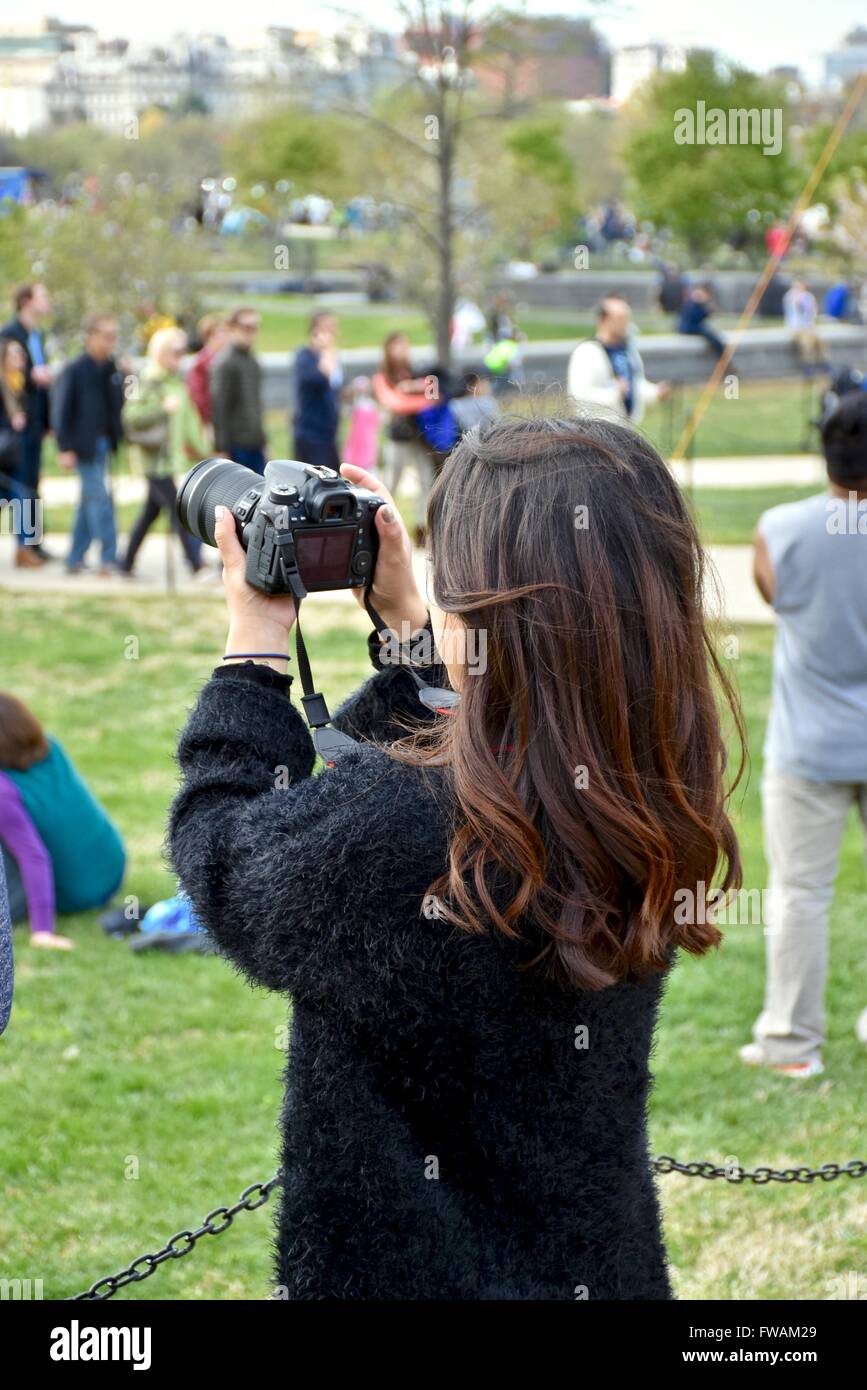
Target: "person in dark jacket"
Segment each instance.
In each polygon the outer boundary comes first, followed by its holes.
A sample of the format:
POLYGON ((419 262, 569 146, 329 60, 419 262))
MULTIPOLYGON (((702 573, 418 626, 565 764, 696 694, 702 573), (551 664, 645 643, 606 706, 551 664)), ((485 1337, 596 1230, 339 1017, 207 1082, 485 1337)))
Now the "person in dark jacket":
POLYGON ((252 348, 261 322, 255 309, 243 307, 233 311, 228 320, 229 346, 214 359, 211 377, 211 403, 216 452, 260 473, 264 473, 266 440, 261 397, 261 368, 252 348))
POLYGON ((26 428, 23 356, 23 350, 17 340, 0 338, 0 502, 9 504, 10 531, 15 537, 15 568, 41 568, 48 558, 41 553, 42 520, 38 503, 28 492, 21 480, 21 444, 26 428))
MULTIPOLYGON (((23 499, 32 503, 38 500, 43 440, 50 427, 49 390, 52 380, 52 371, 47 361, 45 343, 41 325, 51 313, 52 303, 45 285, 37 282, 18 286, 13 297, 13 318, 0 329, 0 337, 16 341, 25 353, 24 410, 26 422, 19 439, 16 478, 23 499)), ((52 558, 45 553, 40 543, 30 547, 30 554, 44 559, 52 558)))
POLYGON ((317 312, 310 320, 308 345, 296 353, 294 367, 295 408, 293 421, 294 429, 294 459, 317 466, 326 466, 338 471, 340 463, 337 441, 343 373, 336 345, 337 331, 337 317, 330 312, 317 312))
POLYGON ((687 290, 680 313, 678 324, 678 332, 690 336, 702 336, 709 345, 718 359, 723 355, 726 345, 724 341, 711 325, 709 320, 714 308, 711 292, 706 286, 695 286, 687 290))
MULTIPOLYGON (((276 1239, 276 1285, 290 1299, 482 1300, 669 1299, 671 1288, 649 1160, 646 1116, 654 1026, 667 970, 678 947, 700 955, 721 939, 714 923, 674 905, 704 882, 739 883, 738 848, 725 811, 724 756, 714 684, 727 678, 718 662, 711 681, 703 626, 700 544, 680 491, 651 445, 625 426, 596 420, 511 418, 467 435, 449 455, 428 502, 434 605, 429 614, 414 581, 409 537, 389 495, 376 517, 380 548, 370 597, 385 626, 368 639, 376 673, 342 708, 334 723, 357 742, 316 777, 309 729, 291 699, 285 653, 295 605, 248 588, 233 518, 223 510, 216 524, 230 614, 225 658, 201 692, 178 746, 182 783, 172 809, 167 840, 172 862, 198 917, 223 952, 251 982, 292 996, 292 1020, 282 1127, 284 1185, 276 1239), (398 639, 420 670, 395 665, 398 639), (414 676, 437 688, 422 706, 414 676)), ((377 478, 344 464, 345 478, 383 493, 377 478)))
POLYGON ((121 413, 123 402, 123 379, 113 356, 117 339, 116 320, 109 314, 93 313, 84 321, 84 352, 66 366, 57 381, 52 398, 52 422, 57 441, 59 466, 77 470, 81 485, 80 499, 73 526, 70 551, 66 563, 67 572, 74 575, 85 568, 85 557, 92 542, 99 541, 101 548, 100 574, 107 575, 116 572, 117 536, 113 502, 107 487, 107 476, 111 455, 122 439, 121 413))

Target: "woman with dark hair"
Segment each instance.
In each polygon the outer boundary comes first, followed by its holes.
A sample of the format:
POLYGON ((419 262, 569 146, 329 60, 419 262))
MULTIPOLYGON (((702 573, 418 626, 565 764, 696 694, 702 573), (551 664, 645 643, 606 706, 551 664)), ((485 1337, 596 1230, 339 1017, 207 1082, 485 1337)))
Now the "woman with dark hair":
POLYGON ((40 568, 47 560, 39 545, 34 543, 37 507, 20 477, 22 456, 27 440, 27 424, 26 351, 17 339, 0 336, 0 500, 11 501, 11 527, 16 539, 15 566, 19 568, 40 568))
MULTIPOLYGON (((19 699, 0 691, 0 844, 5 852, 11 902, 23 905, 29 918, 33 946, 70 950, 74 942, 55 932, 55 911, 74 914, 105 905, 121 884, 125 867, 125 852, 119 832, 73 766, 59 742, 44 732, 39 721, 19 699)), ((13 911, 13 920, 24 914, 13 911)))
MULTIPOLYGON (((678 948, 701 955, 721 940, 714 923, 679 910, 681 890, 740 883, 738 847, 726 812, 725 751, 714 688, 733 698, 703 625, 701 549, 681 492, 652 446, 622 425, 573 419, 505 419, 465 437, 450 455, 429 499, 433 605, 429 614, 413 578, 409 538, 389 498, 377 515, 380 549, 370 598, 391 633, 369 637, 375 675, 344 706, 334 722, 359 742, 318 777, 308 727, 288 697, 285 649, 295 613, 291 598, 255 594, 244 582, 244 556, 229 514, 217 522, 229 611, 228 654, 200 695, 180 742, 181 784, 168 833, 172 860, 198 916, 224 952, 251 981, 292 996, 293 1009, 283 1126, 283 1197, 277 1237, 277 1282, 292 1299, 665 1299, 672 1297, 645 1130, 650 1050, 664 980, 678 948), (422 705, 413 672, 388 662, 396 633, 417 663, 439 663, 415 673, 435 693, 422 705)), ((377 479, 344 465, 347 479, 382 491, 377 479)))

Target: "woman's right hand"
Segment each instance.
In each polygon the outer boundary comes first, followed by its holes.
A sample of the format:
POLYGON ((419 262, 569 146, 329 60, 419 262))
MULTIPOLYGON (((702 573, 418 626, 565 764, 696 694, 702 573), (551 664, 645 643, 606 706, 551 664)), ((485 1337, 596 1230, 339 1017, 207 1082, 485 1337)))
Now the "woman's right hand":
MULTIPOLYGON (((378 533, 379 549, 370 597, 374 608, 390 629, 397 633, 399 640, 404 640, 404 624, 408 624, 409 634, 424 628, 428 620, 428 609, 417 585, 412 564, 412 544, 407 530, 391 495, 375 475, 351 464, 342 464, 341 475, 351 484, 365 488, 384 499, 385 505, 377 510, 375 521, 378 533)), ((358 604, 364 609, 364 589, 354 589, 358 604)))

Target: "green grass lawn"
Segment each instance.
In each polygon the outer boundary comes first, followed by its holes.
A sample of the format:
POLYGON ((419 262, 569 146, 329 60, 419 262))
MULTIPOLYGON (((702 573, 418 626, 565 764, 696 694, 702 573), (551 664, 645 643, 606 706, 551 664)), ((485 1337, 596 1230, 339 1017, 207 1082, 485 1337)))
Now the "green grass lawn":
MULTIPOLYGON (((743 382, 738 399, 728 399, 721 388, 713 397, 695 433, 691 450, 694 457, 733 457, 796 454, 815 451, 818 441, 817 433, 807 422, 818 415, 818 395, 805 395, 800 380, 743 382)), ((642 423, 642 429, 665 457, 670 457, 691 411, 695 409, 702 387, 686 387, 677 389, 670 401, 650 405, 642 423)))
MULTIPOLYGON (((133 956, 126 945, 103 937, 93 913, 61 923, 79 945, 69 956, 31 952, 23 929, 16 929, 16 997, 10 1029, 0 1042, 0 1173, 5 1196, 0 1211, 0 1277, 42 1279, 46 1297, 67 1296, 164 1241, 275 1168, 285 1000, 249 988, 218 958, 133 956)), ((680 961, 667 987, 655 1056, 651 1146, 680 1158, 779 1166, 863 1157, 867 1062, 852 1029, 865 998, 863 916, 865 873, 860 836, 853 823, 846 839, 834 912, 826 1076, 801 1084, 741 1067, 735 1055, 761 1003, 764 944, 760 927, 731 927, 718 955, 680 961)), ((26 700, 64 744, 124 832, 131 857, 125 891, 148 903, 173 888, 159 857, 175 776, 172 754, 189 705, 220 654, 224 630, 223 607, 212 599, 45 599, 6 596, 0 616, 5 685, 26 700), (139 638, 139 660, 125 660, 130 635, 139 638)), ((660 1179, 668 1243, 678 1294, 696 1299, 829 1298, 835 1278, 864 1269, 867 1185, 846 1178, 830 1184, 752 1187, 668 1176, 660 1179)), ((232 1231, 124 1291, 120 1298, 232 1299, 265 1297, 268 1291, 270 1210, 241 1215, 232 1231)), ((757 791, 762 730, 768 705, 770 631, 744 629, 735 668, 748 712, 754 763, 751 779, 736 801, 747 887, 762 887, 764 874, 757 791)), ((332 703, 366 675, 363 616, 314 598, 306 623, 314 666, 332 703)))
POLYGON ((758 519, 765 510, 784 503, 800 500, 822 490, 819 485, 762 486, 747 488, 728 488, 708 487, 696 488, 693 494, 693 505, 704 544, 747 544, 752 541, 758 519))

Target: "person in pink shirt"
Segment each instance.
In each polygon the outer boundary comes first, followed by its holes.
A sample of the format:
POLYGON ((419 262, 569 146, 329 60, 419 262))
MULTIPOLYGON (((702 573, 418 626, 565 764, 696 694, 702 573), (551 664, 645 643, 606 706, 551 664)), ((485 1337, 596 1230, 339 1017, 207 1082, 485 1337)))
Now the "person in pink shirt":
POLYGON ((349 428, 343 451, 343 461, 366 471, 375 471, 378 456, 379 440, 380 412, 372 395, 370 378, 359 376, 352 381, 350 390, 352 405, 349 428))

